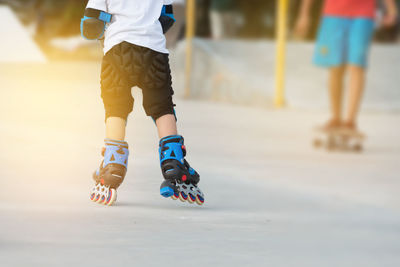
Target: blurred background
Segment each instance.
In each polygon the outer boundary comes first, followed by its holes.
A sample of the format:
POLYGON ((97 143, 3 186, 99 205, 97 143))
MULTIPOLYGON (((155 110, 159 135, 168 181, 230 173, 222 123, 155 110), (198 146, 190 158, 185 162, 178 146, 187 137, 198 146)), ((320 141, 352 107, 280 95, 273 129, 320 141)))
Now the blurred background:
POLYGON ((100 43, 84 40, 80 35, 80 22, 87 0, 0 0, 0 260, 4 266, 77 266, 91 264, 98 266, 159 265, 175 261, 177 257, 193 266, 237 266, 241 265, 270 266, 400 266, 400 228, 399 162, 400 156, 400 22, 389 28, 381 27, 381 21, 385 11, 381 2, 376 17, 376 27, 359 127, 367 134, 363 153, 316 150, 311 145, 314 127, 329 118, 329 106, 326 71, 311 64, 315 37, 319 25, 323 0, 316 0, 312 13, 312 29, 305 40, 298 40, 293 33, 299 10, 300 0, 176 0, 174 7, 177 22, 167 35, 179 128, 189 150, 189 162, 202 175, 201 187, 206 196, 206 205, 200 209, 162 199, 157 195, 161 179, 157 152, 158 142, 153 122, 146 117, 141 106, 141 91, 134 87, 135 109, 129 119, 127 140, 131 149, 128 177, 118 192, 118 202, 112 209, 91 203, 88 194, 92 185, 91 172, 100 164, 104 133, 104 112, 100 94, 100 69, 102 50, 100 43), (283 19, 283 37, 278 41, 278 3, 288 3, 283 19))
MULTIPOLYGON (((273 39, 275 35, 277 1, 239 0, 196 0, 196 36, 208 39, 273 39), (230 14, 229 18, 223 19, 223 14, 230 14)), ((43 49, 56 49, 52 41, 59 38, 70 38, 80 35, 80 20, 82 12, 86 5, 86 1, 72 0, 61 0, 57 1, 47 0, 2 0, 1 4, 10 6, 21 22, 28 28, 30 33, 43 49)), ((384 10, 381 4, 377 19, 377 32, 374 40, 383 43, 394 43, 398 42, 400 22, 392 28, 384 28, 380 26, 379 19, 384 10)), ((298 10, 301 0, 290 0, 288 19, 288 28, 291 33, 298 14, 298 10)), ((314 39, 320 17, 323 0, 316 0, 313 9, 313 30, 309 36, 310 40, 314 39)), ((185 14, 179 8, 185 4, 185 0, 177 0, 175 5, 179 16, 185 14)), ((177 40, 183 39, 184 35, 183 30, 177 40)), ((84 58, 91 55, 80 55, 84 58)), ((181 21, 183 28, 185 23, 181 21)), ((292 34, 288 34, 291 40, 292 34)))
MULTIPOLYGON (((277 27, 277 1, 211 0, 197 0, 193 20, 194 41, 190 53, 186 49, 185 39, 186 27, 186 16, 185 1, 181 0, 175 2, 175 11, 178 21, 172 31, 167 35, 174 75, 174 87, 177 94, 183 97, 185 87, 189 87, 192 98, 233 102, 241 104, 271 106, 276 93, 275 82, 275 68, 276 48, 274 39, 277 27), (191 77, 185 77, 189 64, 191 77), (191 63, 184 63, 189 55, 191 63), (184 83, 185 79, 190 79, 190 84, 184 83)), ((24 28, 24 35, 29 34, 47 61, 100 61, 102 56, 101 48, 98 43, 87 41, 80 37, 80 20, 87 1, 71 0, 1 0, 2 6, 8 6, 24 28)), ((286 59, 287 89, 285 103, 293 107, 309 108, 314 107, 325 108, 327 103, 324 90, 326 78, 321 71, 310 64, 313 50, 313 44, 320 20, 323 0, 316 0, 312 10, 311 30, 305 39, 310 42, 297 42, 294 33, 294 28, 301 0, 290 0, 285 18, 288 47, 286 59)), ((385 11, 382 2, 378 1, 378 9, 376 17, 376 30, 374 40, 375 45, 372 52, 371 68, 365 105, 366 109, 398 109, 399 104, 398 92, 390 79, 382 79, 375 76, 382 72, 388 77, 395 77, 399 70, 400 54, 396 52, 399 44, 400 22, 391 27, 383 27, 381 22, 385 11), (379 85, 380 91, 374 90, 379 85)), ((11 35, 14 29, 7 29, 11 35)), ((12 63, 11 55, 7 52, 12 63)))

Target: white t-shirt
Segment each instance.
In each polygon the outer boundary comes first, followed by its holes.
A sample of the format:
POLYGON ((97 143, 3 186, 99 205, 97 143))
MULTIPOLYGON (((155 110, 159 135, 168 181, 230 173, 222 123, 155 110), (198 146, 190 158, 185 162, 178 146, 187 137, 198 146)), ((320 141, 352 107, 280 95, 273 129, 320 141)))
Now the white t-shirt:
POLYGON ((108 13, 112 14, 112 21, 109 23, 105 33, 104 50, 104 55, 114 46, 125 41, 140 46, 145 47, 163 53, 168 53, 165 37, 163 33, 161 24, 159 21, 163 5, 168 5, 173 3, 173 0, 89 0, 87 7, 104 11, 108 13))

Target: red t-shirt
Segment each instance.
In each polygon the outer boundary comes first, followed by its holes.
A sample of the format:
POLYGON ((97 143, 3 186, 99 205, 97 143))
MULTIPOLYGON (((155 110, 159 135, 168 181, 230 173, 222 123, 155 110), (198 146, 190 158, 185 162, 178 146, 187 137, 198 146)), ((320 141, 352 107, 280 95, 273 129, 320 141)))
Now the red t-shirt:
POLYGON ((361 17, 374 18, 376 9, 376 0, 326 0, 324 8, 324 15, 330 16, 351 17, 351 18, 356 17, 361 17))

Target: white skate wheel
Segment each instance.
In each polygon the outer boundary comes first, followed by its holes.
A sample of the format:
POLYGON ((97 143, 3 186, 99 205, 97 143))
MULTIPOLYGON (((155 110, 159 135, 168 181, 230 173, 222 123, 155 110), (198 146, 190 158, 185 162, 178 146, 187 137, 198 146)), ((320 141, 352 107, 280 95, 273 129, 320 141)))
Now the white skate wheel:
POLYGON ((93 201, 94 201, 96 195, 95 192, 92 191, 90 196, 90 200, 93 201))
POLYGON ((179 193, 174 193, 171 197, 171 199, 176 200, 179 198, 179 193))
POLYGON ((94 202, 98 203, 102 203, 104 200, 102 198, 103 195, 104 197, 106 188, 104 186, 100 186, 97 188, 99 188, 95 199, 97 200, 94 202))
POLYGON ((182 190, 179 194, 179 197, 180 201, 184 202, 187 201, 188 197, 182 190))
POLYGON ((101 192, 101 196, 99 202, 97 203, 101 204, 104 204, 109 194, 109 190, 110 190, 108 187, 102 186, 101 192))
POLYGON ((94 202, 96 201, 96 196, 98 192, 98 187, 97 185, 93 187, 90 193, 90 200, 94 202))
POLYGON ((199 205, 203 205, 204 203, 204 198, 202 196, 198 195, 196 197, 196 203, 199 205))
POLYGON ((192 204, 196 201, 196 197, 191 193, 188 193, 188 196, 187 201, 191 204, 192 204))
POLYGON ((104 203, 106 199, 106 195, 101 195, 100 199, 98 203, 100 204, 104 204, 104 203))
POLYGON ((112 189, 109 189, 108 197, 106 199, 104 203, 105 205, 110 206, 114 203, 117 197, 117 194, 115 189, 111 188, 112 189))
POLYGON ((100 198, 101 194, 100 196, 100 193, 97 192, 93 201, 97 203, 99 202, 100 198))

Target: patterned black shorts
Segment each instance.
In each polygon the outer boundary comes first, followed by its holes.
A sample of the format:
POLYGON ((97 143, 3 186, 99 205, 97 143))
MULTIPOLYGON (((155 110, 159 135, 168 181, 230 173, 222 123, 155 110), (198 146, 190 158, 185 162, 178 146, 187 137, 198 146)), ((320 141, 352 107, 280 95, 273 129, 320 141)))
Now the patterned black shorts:
POLYGON ((155 120, 164 115, 169 114, 174 114, 174 105, 172 99, 173 94, 171 74, 168 55, 151 50, 151 49, 124 42, 113 47, 103 58, 101 74, 101 94, 105 108, 106 118, 111 117, 119 117, 126 119, 133 109, 134 100, 131 93, 131 88, 137 86, 142 89, 143 95, 143 104, 146 114, 155 120))

